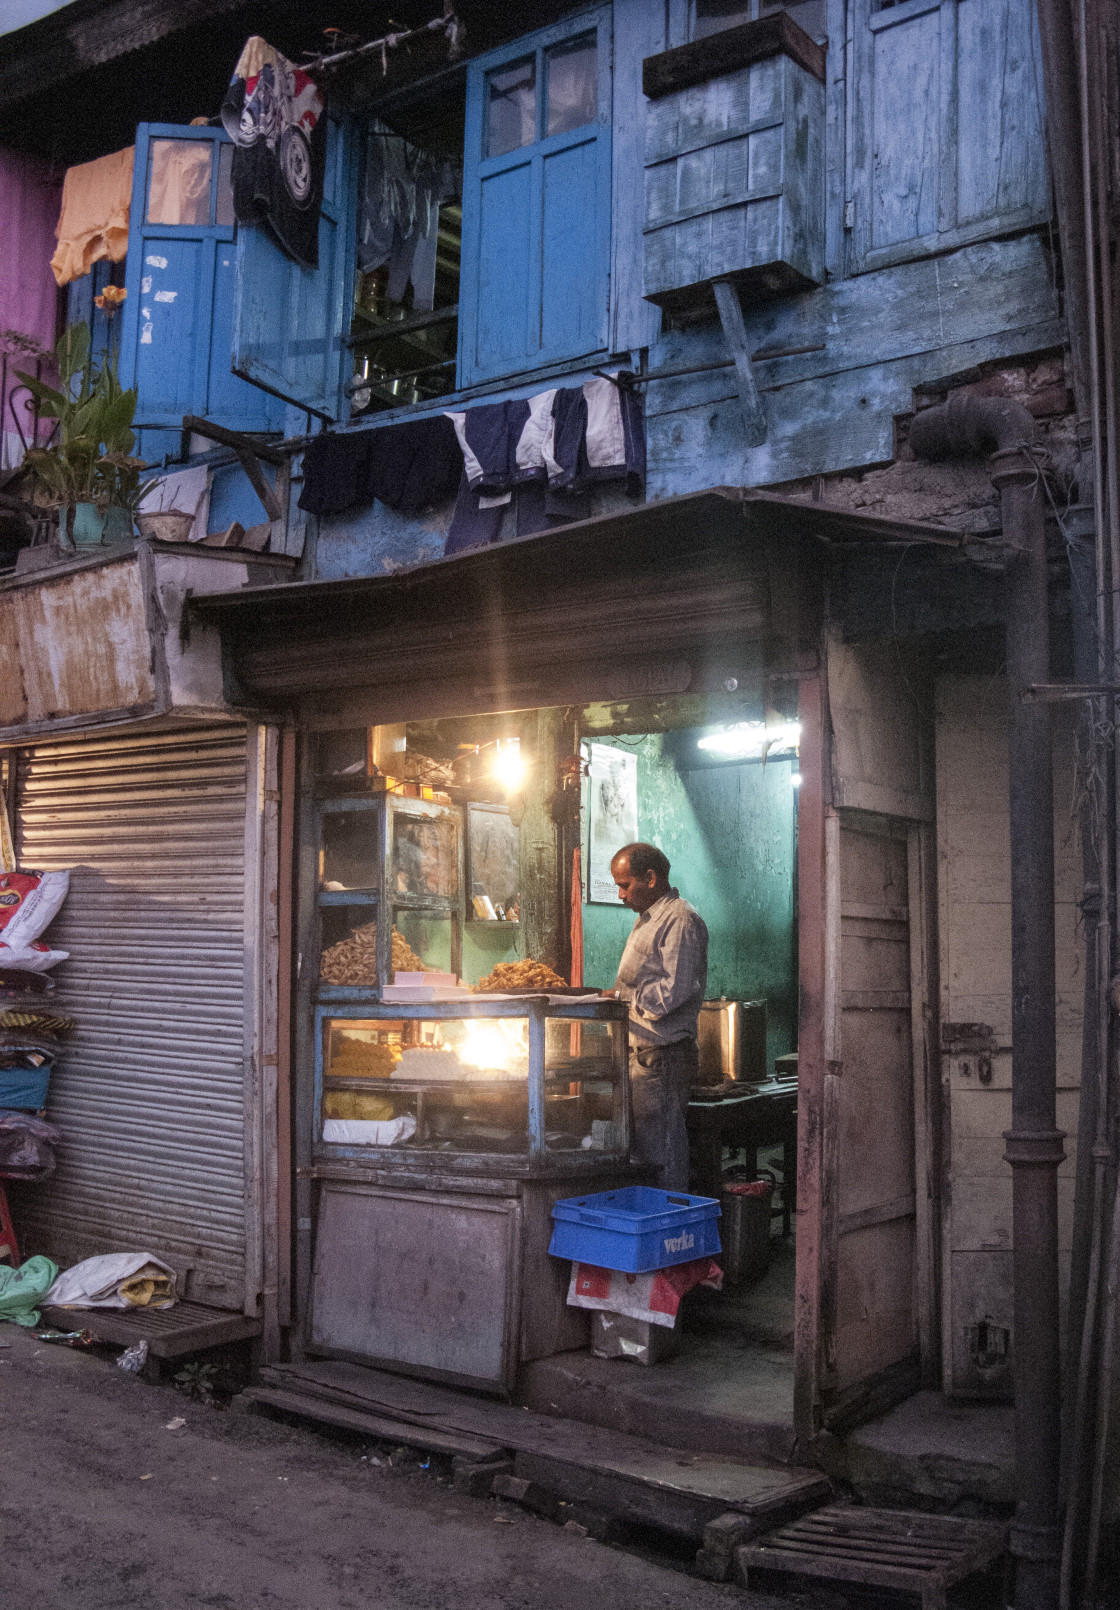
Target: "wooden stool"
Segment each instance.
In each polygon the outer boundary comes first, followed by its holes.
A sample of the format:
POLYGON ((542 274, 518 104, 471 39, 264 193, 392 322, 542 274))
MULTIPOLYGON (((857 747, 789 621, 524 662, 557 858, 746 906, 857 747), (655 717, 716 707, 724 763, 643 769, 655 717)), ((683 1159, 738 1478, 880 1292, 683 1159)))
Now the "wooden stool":
POLYGON ((20 1265, 19 1247, 11 1217, 4 1184, 0 1178, 0 1257, 7 1257, 14 1268, 20 1265))

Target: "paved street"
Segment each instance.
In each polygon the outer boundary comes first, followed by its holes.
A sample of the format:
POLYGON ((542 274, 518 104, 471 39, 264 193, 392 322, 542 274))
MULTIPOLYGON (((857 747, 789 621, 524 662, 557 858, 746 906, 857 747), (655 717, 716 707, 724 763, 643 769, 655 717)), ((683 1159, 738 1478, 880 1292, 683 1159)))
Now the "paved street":
POLYGON ((643 1558, 568 1532, 500 1500, 463 1497, 448 1490, 445 1470, 370 1463, 377 1448, 190 1402, 171 1387, 153 1387, 116 1369, 108 1359, 37 1342, 31 1333, 0 1324, 0 1535, 3 1539, 5 1603, 98 1610, 182 1610, 199 1605, 234 1610, 572 1610, 588 1605, 620 1610, 704 1610, 793 1604, 705 1583, 643 1558), (181 1415, 187 1424, 169 1431, 166 1424, 181 1415))

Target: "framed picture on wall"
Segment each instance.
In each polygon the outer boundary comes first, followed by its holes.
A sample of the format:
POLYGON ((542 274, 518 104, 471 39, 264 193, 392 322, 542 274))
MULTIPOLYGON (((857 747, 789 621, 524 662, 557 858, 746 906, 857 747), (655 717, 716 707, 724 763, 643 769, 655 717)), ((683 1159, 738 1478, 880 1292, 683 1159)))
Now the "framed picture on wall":
POLYGON ((468 892, 470 897, 468 916, 480 920, 517 921, 520 916, 520 829, 511 822, 508 807, 500 804, 470 802, 467 809, 468 892))
POLYGON ((618 893, 610 871, 611 860, 620 848, 638 839, 637 755, 633 752, 604 744, 591 743, 590 750, 588 809, 589 835, 588 871, 588 903, 618 904, 618 893))

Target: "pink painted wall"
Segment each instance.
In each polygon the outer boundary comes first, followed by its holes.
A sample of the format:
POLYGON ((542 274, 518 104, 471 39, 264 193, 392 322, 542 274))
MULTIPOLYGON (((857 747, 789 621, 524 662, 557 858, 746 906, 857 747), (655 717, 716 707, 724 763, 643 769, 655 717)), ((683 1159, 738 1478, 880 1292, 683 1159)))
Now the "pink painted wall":
MULTIPOLYGON (((11 406, 13 390, 20 385, 11 374, 16 367, 35 372, 35 365, 3 339, 3 332, 14 330, 52 349, 56 336, 58 291, 48 263, 54 250, 61 195, 62 173, 36 158, 0 149, 0 298, 0 378, 6 356, 7 380, 0 390, 3 417, 0 426, 0 468, 10 468, 19 461, 22 449, 11 406)), ((15 401, 18 410, 22 399, 17 394, 15 401)))

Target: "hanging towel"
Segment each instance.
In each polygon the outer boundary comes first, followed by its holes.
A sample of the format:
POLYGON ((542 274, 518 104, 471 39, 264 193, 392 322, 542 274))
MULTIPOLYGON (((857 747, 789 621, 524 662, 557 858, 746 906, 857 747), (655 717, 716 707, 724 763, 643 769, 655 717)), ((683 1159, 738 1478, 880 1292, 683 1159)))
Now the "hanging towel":
POLYGON ((318 268, 318 232, 324 180, 326 125, 323 100, 312 78, 259 36, 252 36, 243 49, 221 107, 221 120, 235 145, 232 168, 234 211, 239 223, 266 226, 286 254, 308 270, 318 268))
POLYGON ((175 1272, 166 1264, 148 1252, 97 1255, 83 1261, 55 1278, 44 1300, 47 1304, 61 1307, 126 1309, 132 1307, 170 1308, 175 1302, 175 1272))
POLYGON ((95 262, 107 259, 112 262, 123 261, 127 252, 134 149, 130 147, 67 170, 64 178, 61 209, 56 232, 58 243, 50 264, 57 284, 63 286, 88 273, 95 262))

